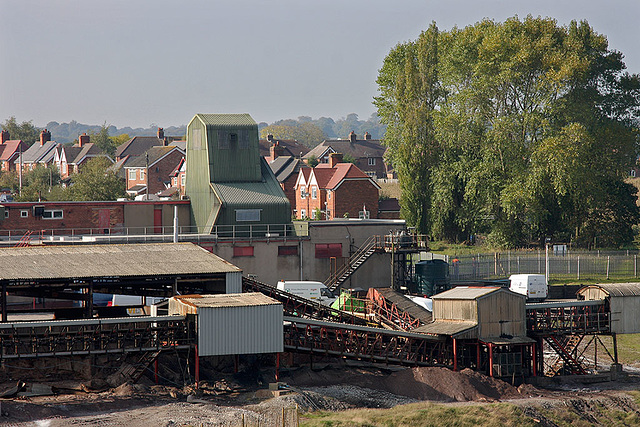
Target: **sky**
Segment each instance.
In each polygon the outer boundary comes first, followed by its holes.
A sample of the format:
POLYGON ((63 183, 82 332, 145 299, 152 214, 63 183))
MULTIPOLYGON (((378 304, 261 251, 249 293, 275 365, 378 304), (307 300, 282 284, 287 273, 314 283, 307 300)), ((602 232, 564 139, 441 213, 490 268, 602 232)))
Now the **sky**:
POLYGON ((396 44, 415 39, 434 20, 441 30, 469 26, 485 18, 502 21, 515 15, 552 17, 562 26, 573 20, 587 20, 596 32, 607 36, 610 48, 623 52, 629 73, 640 73, 640 0, 631 0, 291 0, 0 0, 0 123, 14 115, 19 122, 32 120, 40 128, 50 121, 113 125, 119 127, 177 126, 187 124, 196 113, 249 113, 258 123, 302 116, 342 118, 353 112, 366 121, 375 111, 372 101, 377 94, 376 77, 386 55, 396 44))

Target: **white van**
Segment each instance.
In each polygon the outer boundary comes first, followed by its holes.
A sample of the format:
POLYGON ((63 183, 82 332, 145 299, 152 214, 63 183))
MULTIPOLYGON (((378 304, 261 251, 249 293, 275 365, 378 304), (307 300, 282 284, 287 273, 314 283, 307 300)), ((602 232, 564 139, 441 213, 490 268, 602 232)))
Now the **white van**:
POLYGON ((282 290, 301 297, 307 299, 327 305, 333 303, 336 299, 332 293, 322 282, 312 281, 279 281, 277 284, 277 289, 282 290))
POLYGON ((536 300, 540 301, 546 299, 548 295, 548 284, 545 275, 537 274, 516 274, 509 277, 510 283, 509 289, 512 291, 526 296, 528 300, 536 300))

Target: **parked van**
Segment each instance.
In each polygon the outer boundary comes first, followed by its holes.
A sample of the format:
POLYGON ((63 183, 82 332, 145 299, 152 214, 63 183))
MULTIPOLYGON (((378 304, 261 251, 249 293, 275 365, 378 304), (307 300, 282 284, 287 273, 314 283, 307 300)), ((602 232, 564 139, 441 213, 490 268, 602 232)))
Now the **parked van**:
POLYGON ((510 283, 509 289, 512 291, 526 296, 528 300, 536 300, 540 301, 546 299, 548 295, 548 284, 545 275, 537 274, 516 274, 509 277, 510 283))
POLYGON ((277 284, 277 289, 282 290, 301 297, 307 299, 321 303, 325 305, 331 305, 336 299, 332 292, 321 282, 313 281, 279 281, 277 284))

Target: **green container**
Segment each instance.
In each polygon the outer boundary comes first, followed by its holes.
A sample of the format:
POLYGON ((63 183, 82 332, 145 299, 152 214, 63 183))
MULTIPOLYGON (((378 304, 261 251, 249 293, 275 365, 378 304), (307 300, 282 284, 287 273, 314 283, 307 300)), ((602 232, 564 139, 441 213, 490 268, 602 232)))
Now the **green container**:
POLYGON ((433 295, 450 289, 450 284, 449 267, 448 263, 443 260, 437 259, 420 261, 415 264, 415 280, 416 286, 415 293, 430 297, 433 295))

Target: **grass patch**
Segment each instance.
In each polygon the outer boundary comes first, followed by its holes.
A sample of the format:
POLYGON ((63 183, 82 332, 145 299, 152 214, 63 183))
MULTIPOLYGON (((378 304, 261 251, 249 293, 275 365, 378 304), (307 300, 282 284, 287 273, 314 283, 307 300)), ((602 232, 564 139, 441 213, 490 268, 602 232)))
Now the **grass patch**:
POLYGON ((521 408, 508 404, 498 404, 451 406, 428 403, 424 402, 398 406, 390 409, 357 409, 338 412, 319 412, 302 415, 300 419, 300 426, 319 427, 348 427, 383 426, 387 427, 406 426, 410 427, 437 426, 447 426, 470 427, 479 425, 500 427, 533 426, 537 423, 530 417, 526 416, 521 408))

